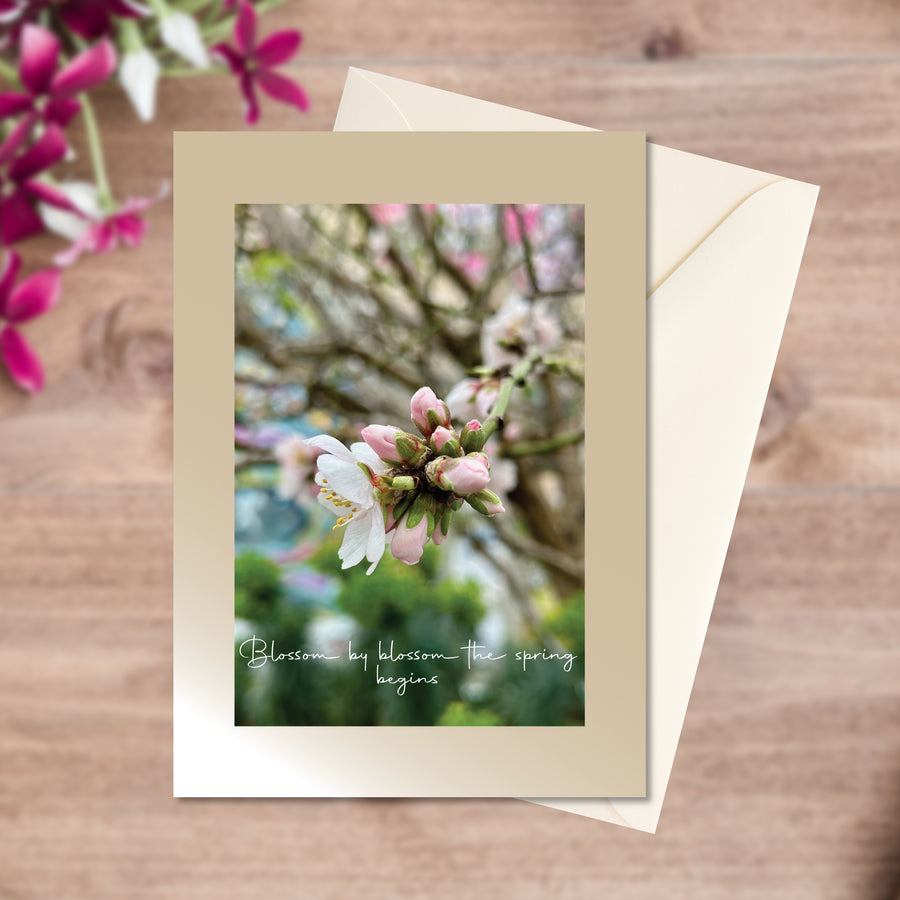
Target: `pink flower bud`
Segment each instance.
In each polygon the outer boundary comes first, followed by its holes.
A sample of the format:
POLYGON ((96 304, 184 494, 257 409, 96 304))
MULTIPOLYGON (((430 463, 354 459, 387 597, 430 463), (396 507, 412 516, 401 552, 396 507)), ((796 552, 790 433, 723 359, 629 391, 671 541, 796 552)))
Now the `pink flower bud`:
POLYGON ((438 398, 432 389, 428 387, 422 387, 411 397, 411 417, 414 423, 423 434, 430 437, 438 426, 442 426, 446 428, 450 428, 450 414, 446 403, 438 398))
POLYGON ((391 544, 391 552, 395 558, 408 565, 414 565, 420 560, 428 540, 428 522, 427 517, 422 517, 418 523, 410 529, 407 524, 407 516, 395 528, 391 544))
POLYGON ((434 446, 437 451, 441 451, 447 441, 456 441, 457 437, 454 432, 444 426, 440 426, 435 431, 433 435, 434 446))
POLYGON ((465 430, 472 432, 480 431, 482 429, 482 425, 480 421, 476 419, 471 419, 465 426, 465 430))
POLYGON ((369 425, 362 429, 361 436, 368 445, 380 458, 398 460, 399 456, 396 444, 398 429, 389 426, 377 425, 369 425))
POLYGON ((490 479, 487 459, 483 454, 474 453, 460 458, 442 457, 430 464, 426 471, 431 481, 443 490, 451 491, 461 496, 476 493, 486 487, 490 479))
POLYGON ((497 494, 487 488, 477 493, 466 497, 466 502, 480 513, 487 516, 491 516, 506 512, 497 494))
POLYGON ((427 446, 417 438, 392 426, 370 425, 362 429, 361 434, 364 440, 373 451, 383 460, 403 465, 412 466, 418 465, 428 452, 427 446))

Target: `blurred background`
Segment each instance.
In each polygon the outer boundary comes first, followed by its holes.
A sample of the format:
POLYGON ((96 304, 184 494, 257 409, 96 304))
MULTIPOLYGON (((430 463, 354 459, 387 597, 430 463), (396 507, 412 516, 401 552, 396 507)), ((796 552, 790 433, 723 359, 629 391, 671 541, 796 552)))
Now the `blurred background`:
POLYGON ((531 205, 382 204, 366 206, 238 206, 235 218, 235 712, 237 725, 570 725, 584 722, 584 207, 531 205), (530 353, 544 361, 515 395, 500 430, 484 447, 491 460, 491 483, 507 512, 487 519, 465 506, 454 516, 448 539, 438 548, 431 544, 419 565, 407 567, 387 553, 370 576, 363 565, 343 571, 337 553, 343 534, 317 500, 315 455, 302 440, 326 432, 351 445, 370 422, 415 431, 410 419, 410 396, 425 384, 447 400, 457 431, 473 417, 486 422, 501 378, 530 353), (403 695, 374 679, 377 645, 457 656, 470 638, 506 660, 475 663, 445 660, 382 662, 380 674, 439 680, 408 687, 403 695), (244 642, 256 635, 280 648, 343 656, 343 661, 290 661, 252 667, 244 642), (577 656, 568 672, 557 660, 516 661, 516 651, 543 652, 577 656), (374 663, 367 671, 346 659, 350 641, 374 663))
MULTIPOLYGON (((306 42, 290 70, 311 96, 308 117, 275 103, 265 109, 264 128, 331 130, 349 64, 600 128, 647 131, 651 141, 821 185, 821 192, 656 837, 513 801, 172 801, 172 600, 172 204, 157 205, 141 252, 100 257, 72 271, 61 306, 28 326, 47 368, 48 388, 34 401, 7 387, 0 391, 3 643, 0 809, 6 837, 0 848, 0 894, 16 897, 209 897, 306 896, 435 897, 457 892, 465 873, 498 895, 704 900, 891 900, 900 893, 900 364, 900 12, 894 0, 721 0, 557 0, 383 0, 296 0, 266 15, 271 27, 300 27, 306 42)), ((165 83, 153 124, 140 129, 117 86, 100 88, 96 103, 115 183, 148 197, 171 172, 172 131, 241 128, 236 86, 225 78, 185 78, 165 83)), ((84 155, 72 167, 89 173, 84 155)))

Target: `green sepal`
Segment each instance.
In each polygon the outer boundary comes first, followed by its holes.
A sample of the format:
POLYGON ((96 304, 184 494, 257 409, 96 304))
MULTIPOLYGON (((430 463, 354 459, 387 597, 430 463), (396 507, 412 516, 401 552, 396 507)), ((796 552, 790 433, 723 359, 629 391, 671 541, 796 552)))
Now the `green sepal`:
POLYGON ((455 439, 448 439, 438 451, 435 447, 435 452, 441 455, 452 457, 460 457, 460 445, 455 439))
POLYGON ((441 516, 440 523, 441 532, 445 537, 449 532, 450 526, 453 514, 453 509, 449 506, 445 507, 441 516))
POLYGON ((488 516, 489 514, 485 505, 479 498, 477 494, 466 496, 465 500, 471 507, 484 516, 488 516))
POLYGON ((461 439, 461 444, 462 448, 466 453, 475 452, 480 452, 483 448, 486 442, 483 433, 483 429, 475 430, 470 430, 464 429, 461 439))
MULTIPOLYGON (((402 519, 404 514, 409 510, 413 503, 415 498, 414 495, 408 493, 404 493, 399 501, 394 506, 393 512, 395 523, 399 523, 402 519)), ((387 524, 386 515, 387 512, 385 508, 385 524, 387 524)))
POLYGON ((406 519, 407 527, 412 528, 419 524, 432 507, 432 502, 425 494, 418 494, 415 499, 409 512, 406 519))
POLYGON ((402 463, 408 466, 418 464, 426 454, 427 448, 423 443, 413 436, 400 431, 396 438, 395 442, 398 453, 401 457, 402 463))

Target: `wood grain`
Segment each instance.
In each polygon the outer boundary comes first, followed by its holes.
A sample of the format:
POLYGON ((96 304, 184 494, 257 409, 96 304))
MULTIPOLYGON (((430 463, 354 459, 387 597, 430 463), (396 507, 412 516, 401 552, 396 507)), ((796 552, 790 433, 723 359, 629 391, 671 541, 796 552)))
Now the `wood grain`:
POLYGON ((278 10, 269 19, 271 28, 278 24, 302 28, 307 38, 303 53, 311 60, 368 61, 424 61, 437 57, 459 61, 519 61, 577 57, 633 60, 674 56, 747 56, 751 57, 896 54, 900 45, 900 15, 894 0, 865 0, 859 3, 825 0, 790 3, 766 0, 751 4, 732 0, 634 0, 628 3, 600 3, 589 0, 518 0, 513 6, 488 0, 459 0, 451 4, 433 0, 397 0, 379 5, 376 15, 364 0, 299 0, 296 4, 278 10))
POLYGON ((496 896, 672 898, 882 898, 900 877, 896 847, 900 789, 900 612, 895 599, 900 570, 895 523, 900 519, 900 497, 868 493, 748 497, 743 504, 664 811, 656 838, 513 801, 175 801, 171 796, 171 500, 161 492, 119 492, 86 496, 7 496, 0 499, 0 515, 18 527, 0 532, 5 608, 0 675, 2 786, 0 809, 7 837, 0 845, 0 897, 215 897, 297 896, 444 897, 466 889, 496 896))
MULTIPOLYGON (((453 2, 299 0, 265 18, 265 30, 297 24, 307 35, 295 72, 314 98, 308 118, 268 103, 263 122, 268 129, 331 129, 348 63, 598 127, 643 129, 657 142, 818 183, 822 191, 658 834, 655 838, 515 801, 175 801, 171 799, 171 202, 165 200, 150 213, 151 231, 141 252, 93 259, 67 273, 64 304, 26 329, 47 362, 49 387, 32 401, 0 382, 0 591, 6 616, 0 638, 0 898, 63 897, 437 897, 473 893, 504 897, 733 898, 891 898, 900 890, 900 256, 900 8, 895 0, 716 3, 704 0, 453 2)), ((98 104, 114 180, 122 194, 150 194, 171 174, 171 131, 240 128, 239 97, 229 78, 167 82, 153 126, 138 127, 117 89, 101 91, 98 104)))

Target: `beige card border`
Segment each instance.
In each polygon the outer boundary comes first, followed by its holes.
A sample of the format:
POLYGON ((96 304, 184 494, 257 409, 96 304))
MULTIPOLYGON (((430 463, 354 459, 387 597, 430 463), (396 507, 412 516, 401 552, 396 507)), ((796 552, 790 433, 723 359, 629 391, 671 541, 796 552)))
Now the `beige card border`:
POLYGON ((643 133, 181 133, 175 133, 175 321, 174 796, 184 797, 245 796, 417 796, 640 797, 645 795, 646 720, 645 655, 645 420, 645 146, 643 133), (234 203, 514 202, 584 204, 586 217, 587 355, 586 436, 586 719, 584 727, 234 727, 233 718, 233 209, 234 203))

